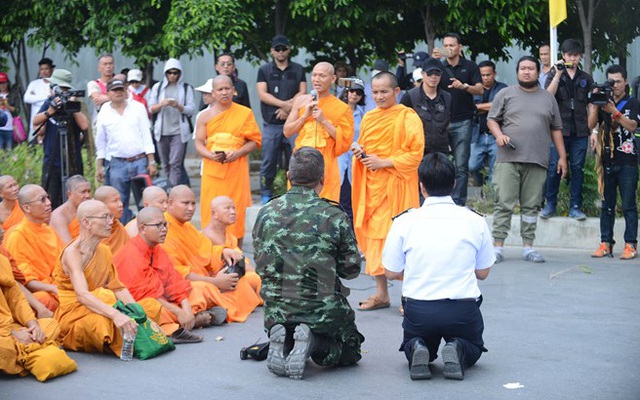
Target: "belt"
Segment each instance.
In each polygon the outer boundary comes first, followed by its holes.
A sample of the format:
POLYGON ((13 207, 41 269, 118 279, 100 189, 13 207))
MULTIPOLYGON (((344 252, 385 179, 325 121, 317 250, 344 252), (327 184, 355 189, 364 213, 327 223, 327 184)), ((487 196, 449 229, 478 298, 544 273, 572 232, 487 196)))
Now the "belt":
POLYGON ((476 302, 479 301, 475 298, 468 298, 454 299, 448 298, 429 300, 423 300, 415 299, 407 297, 403 297, 403 300, 408 300, 420 302, 438 302, 445 301, 466 302, 476 302))
POLYGON ((111 157, 122 161, 131 162, 136 161, 138 160, 146 157, 146 155, 145 153, 141 153, 137 155, 132 157, 111 157))

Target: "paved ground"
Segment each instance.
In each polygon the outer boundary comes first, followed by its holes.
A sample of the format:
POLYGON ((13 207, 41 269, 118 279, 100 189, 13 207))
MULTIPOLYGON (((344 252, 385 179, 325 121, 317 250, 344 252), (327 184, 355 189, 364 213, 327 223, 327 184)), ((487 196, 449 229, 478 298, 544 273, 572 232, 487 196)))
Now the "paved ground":
MULTIPOLYGON (((201 344, 179 346, 176 351, 148 361, 121 362, 115 356, 69 353, 79 364, 79 371, 43 384, 31 377, 19 378, 0 376, 0 399, 104 399, 108 398, 167 399, 300 399, 428 398, 444 399, 640 399, 639 346, 640 319, 638 314, 640 271, 639 261, 624 262, 617 259, 593 260, 583 251, 541 249, 548 260, 547 264, 533 265, 520 260, 519 248, 506 248, 507 261, 494 267, 488 279, 480 285, 486 299, 482 307, 485 320, 485 342, 489 352, 484 354, 477 365, 468 371, 464 382, 443 379, 441 361, 436 359, 434 378, 429 381, 411 382, 403 354, 397 351, 402 333, 398 311, 400 286, 394 283, 390 289, 393 297, 392 308, 371 312, 357 312, 357 324, 367 340, 363 343, 363 359, 357 366, 343 369, 323 369, 308 363, 304 381, 295 381, 270 375, 265 363, 239 359, 239 348, 266 339, 262 329, 262 310, 258 309, 244 324, 232 324, 200 331, 207 339, 201 344), (524 387, 517 389, 506 389, 503 385, 518 382, 524 387)), ((373 280, 362 275, 348 284, 352 289, 350 300, 354 306, 373 291, 373 280)))

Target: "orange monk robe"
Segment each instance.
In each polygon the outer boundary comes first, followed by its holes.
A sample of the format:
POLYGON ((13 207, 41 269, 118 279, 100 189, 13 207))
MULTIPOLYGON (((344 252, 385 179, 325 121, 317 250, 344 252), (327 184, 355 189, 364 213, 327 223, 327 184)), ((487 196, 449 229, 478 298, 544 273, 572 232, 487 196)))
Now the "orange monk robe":
MULTIPOLYGON (((167 251, 175 269, 184 277, 190 273, 206 276, 215 276, 222 264, 222 246, 214 246, 210 240, 200 232, 189 222, 181 223, 166 212, 165 219, 171 224, 164 243, 160 245, 167 251)), ((232 322, 243 322, 256 307, 262 304, 262 300, 249 283, 248 279, 243 278, 238 281, 235 291, 222 292, 214 285, 206 282, 192 281, 192 286, 203 290, 209 300, 212 296, 215 303, 210 306, 217 305, 224 307, 227 311, 227 321, 232 322)), ((207 308, 211 308, 208 303, 207 308)))
POLYGON ((418 168, 422 158, 424 149, 424 136, 422 122, 414 110, 401 105, 396 105, 386 109, 377 108, 365 114, 361 124, 359 141, 367 154, 374 154, 381 158, 390 159, 393 163, 393 167, 370 171, 357 159, 353 159, 352 203, 354 219, 354 228, 359 245, 366 257, 366 273, 375 276, 385 274, 381 261, 383 246, 394 216, 410 208, 419 207, 418 181, 418 168))
MULTIPOLYGON (((108 346, 118 357, 121 352, 123 340, 121 330, 116 327, 112 320, 99 314, 95 313, 79 302, 69 276, 64 272, 61 261, 62 255, 60 255, 53 274, 53 278, 59 289, 60 304, 53 317, 59 322, 61 331, 60 338, 63 346, 70 350, 88 352, 104 352, 108 346)), ((103 244, 99 244, 93 257, 84 269, 84 275, 90 292, 105 304, 112 306, 116 303, 117 299, 114 293, 127 288, 119 279, 116 270, 112 263, 112 255, 109 247, 103 244)), ((67 247, 75 242, 73 240, 67 247)))
MULTIPOLYGON (((125 284, 136 301, 144 307, 146 306, 144 299, 154 299, 163 298, 168 302, 173 303, 180 307, 183 300, 187 298, 192 308, 192 312, 195 314, 206 309, 206 301, 200 291, 192 289, 190 281, 186 280, 175 270, 167 252, 159 246, 150 247, 140 236, 135 236, 114 256, 114 264, 117 269, 120 280, 125 284)), ((162 307, 160 319, 156 321, 167 335, 171 335, 179 328, 178 319, 174 314, 162 307)))
MULTIPOLYGON (((247 269, 244 277, 257 294, 259 295, 261 287, 261 280, 255 271, 255 269, 252 265, 250 260, 248 257, 244 257, 245 265, 250 267, 251 270, 247 269)), ((231 232, 225 231, 225 242, 223 246, 221 246, 220 252, 225 248, 231 248, 241 253, 243 253, 241 249, 238 246, 238 240, 231 232)))
POLYGON ((121 248, 129 242, 130 238, 126 230, 126 229, 118 219, 114 219, 111 230, 111 235, 107 238, 103 239, 102 243, 108 246, 111 250, 112 254, 116 254, 120 248, 121 248))
MULTIPOLYGON (((19 360, 23 358, 21 354, 28 345, 20 344, 11 334, 11 330, 16 330, 26 326, 27 322, 36 318, 24 295, 14 279, 9 260, 0 254, 0 371, 9 374, 15 374, 26 375, 28 372, 19 360)), ((39 325, 45 336, 47 341, 56 341, 60 332, 58 324, 53 318, 37 319, 39 325)))
MULTIPOLYGON (((322 153, 325 164, 325 179, 323 188, 319 196, 338 202, 340 198, 340 175, 338 161, 339 156, 349 150, 354 136, 354 122, 353 115, 348 105, 331 95, 319 99, 318 107, 322 109, 323 114, 336 129, 336 139, 332 138, 326 131, 324 125, 317 123, 313 116, 307 117, 297 136, 295 143, 295 150, 304 146, 316 148, 322 153)), ((304 109, 300 109, 299 115, 304 114, 304 109)))
POLYGON ((75 216, 68 226, 68 230, 72 240, 79 236, 80 232, 80 227, 79 222, 77 218, 77 216, 75 216))
MULTIPOLYGON (((25 278, 25 285, 34 280, 49 284, 53 284, 52 274, 58 258, 64 246, 61 240, 53 229, 47 224, 36 224, 25 218, 21 222, 9 231, 5 243, 7 251, 12 255, 25 278)), ((58 298, 49 292, 39 291, 33 295, 50 310, 55 311, 58 305, 58 298)))
POLYGON ((24 275, 20 269, 19 269, 17 264, 15 260, 6 249, 6 247, 2 244, 0 247, 0 255, 4 256, 9 260, 13 275, 14 279, 19 283, 23 285, 27 284, 26 283, 26 279, 24 275))
POLYGON ((5 232, 15 225, 22 221, 24 214, 17 201, 16 201, 13 208, 11 212, 4 222, 2 224, 3 229, 4 227, 5 232))
MULTIPOLYGON (((240 158, 230 163, 220 163, 207 159, 203 159, 203 170, 201 186, 200 206, 201 214, 201 226, 206 226, 210 219, 210 203, 213 198, 224 195, 233 199, 236 206, 237 216, 236 222, 231 229, 235 236, 240 238, 244 237, 246 208, 252 205, 250 186, 248 155, 240 158)), ((206 125, 206 131, 207 135, 206 144, 207 149, 211 151, 223 151, 238 150, 248 141, 256 142, 259 148, 261 144, 261 134, 251 109, 237 104, 233 103, 230 108, 210 120, 206 125)))

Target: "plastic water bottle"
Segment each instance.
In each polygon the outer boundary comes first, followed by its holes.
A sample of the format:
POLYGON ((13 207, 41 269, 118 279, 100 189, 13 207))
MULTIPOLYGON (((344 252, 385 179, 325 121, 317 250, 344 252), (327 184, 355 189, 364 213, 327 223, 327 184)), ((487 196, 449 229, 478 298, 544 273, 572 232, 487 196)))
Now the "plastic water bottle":
POLYGON ((135 334, 123 333, 123 345, 121 355, 121 360, 126 361, 131 361, 133 358, 133 354, 135 339, 135 334))

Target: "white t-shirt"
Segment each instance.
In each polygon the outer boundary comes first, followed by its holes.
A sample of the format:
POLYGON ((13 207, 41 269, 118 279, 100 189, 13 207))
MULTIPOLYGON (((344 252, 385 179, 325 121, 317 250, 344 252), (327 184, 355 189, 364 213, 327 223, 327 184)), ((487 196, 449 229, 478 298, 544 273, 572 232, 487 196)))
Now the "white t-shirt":
POLYGON ((477 298, 481 295, 474 270, 490 268, 495 262, 491 232, 483 217, 464 207, 457 206, 449 195, 445 197, 428 197, 420 208, 408 212, 395 219, 388 234, 383 252, 382 263, 387 270, 395 272, 404 272, 403 296, 419 300, 464 299, 477 298))
POLYGON ((31 104, 31 109, 30 132, 32 133, 34 130, 33 123, 33 119, 40 110, 44 102, 49 96, 51 93, 49 82, 42 79, 38 79, 29 83, 24 95, 24 100, 26 104, 31 104))
POLYGON ((136 101, 127 101, 127 105, 122 116, 111 107, 111 102, 107 102, 103 104, 97 118, 96 129, 97 129, 96 140, 96 148, 97 158, 109 160, 113 157, 129 158, 143 153, 148 154, 154 154, 154 148, 150 128, 150 124, 145 107, 140 103, 136 101))

